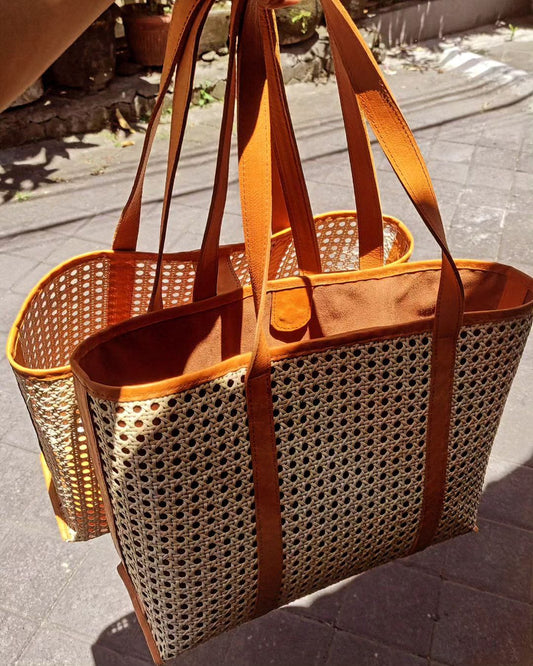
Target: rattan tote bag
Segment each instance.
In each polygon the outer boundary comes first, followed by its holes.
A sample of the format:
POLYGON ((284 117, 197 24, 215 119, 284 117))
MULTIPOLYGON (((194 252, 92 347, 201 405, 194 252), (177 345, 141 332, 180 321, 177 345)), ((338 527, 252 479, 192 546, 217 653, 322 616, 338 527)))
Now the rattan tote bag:
MULTIPOLYGON (((42 279, 26 300, 11 331, 7 352, 35 427, 41 448, 43 468, 62 537, 67 541, 88 540, 109 530, 75 397, 69 359, 76 346, 86 337, 107 326, 149 311, 156 268, 162 269, 162 306, 166 308, 190 301, 193 297, 193 284, 200 252, 166 254, 158 265, 158 255, 136 251, 144 174, 164 98, 177 67, 166 192, 171 190, 183 136, 193 77, 198 37, 211 3, 184 1, 177 4, 173 16, 160 93, 147 132, 142 156, 132 192, 118 225, 112 250, 96 252, 72 258, 42 279)), ((352 210, 317 216, 316 227, 331 270, 356 267, 370 261, 364 251, 364 241, 373 244, 372 233, 367 233, 360 249, 357 218, 352 210)), ((384 263, 407 261, 412 249, 412 237, 404 225, 392 218, 385 218, 382 226, 377 193, 358 198, 359 219, 380 220, 368 226, 384 236, 384 263)), ((291 275, 297 268, 295 250, 278 177, 274 175, 277 206, 272 226, 277 233, 272 240, 271 270, 275 276, 291 275)), ((249 282, 243 245, 221 247, 218 287, 223 292, 249 282)), ((230 112, 226 108, 211 216, 223 209, 231 133, 230 112)), ((347 137, 354 165, 372 163, 364 127, 361 120, 347 137)), ((205 239, 207 271, 213 266, 212 253, 218 251, 218 237, 214 232, 205 239)), ((366 168, 354 168, 354 181, 359 190, 366 192, 366 168)), ((164 213, 164 226, 168 215, 168 205, 164 213)))
MULTIPOLYGON (((238 119, 241 200, 250 285, 230 292, 183 305, 138 317, 90 337, 77 348, 72 359, 77 394, 120 563, 119 571, 128 588, 155 661, 160 663, 219 633, 338 580, 474 529, 485 469, 504 403, 530 328, 533 309, 533 278, 498 263, 451 259, 429 175, 411 133, 375 63, 339 0, 322 0, 342 91, 359 104, 403 185, 443 253, 440 260, 339 272, 325 270, 326 249, 311 239, 296 256, 301 274, 267 280, 272 209, 271 154, 277 155, 283 185, 289 212, 307 195, 288 118, 276 49, 273 13, 248 0, 238 50, 238 96, 247 95, 250 107, 238 119), (264 151, 264 136, 272 137, 273 151, 264 151)), ((300 224, 314 230, 312 218, 302 208, 300 224)), ((202 270, 195 274, 196 283, 210 282, 202 270)))

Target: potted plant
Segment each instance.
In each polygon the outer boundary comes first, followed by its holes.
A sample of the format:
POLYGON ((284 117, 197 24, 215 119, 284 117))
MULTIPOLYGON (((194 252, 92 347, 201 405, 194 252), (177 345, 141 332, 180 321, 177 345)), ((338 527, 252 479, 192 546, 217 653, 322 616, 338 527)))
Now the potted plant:
POLYGON ((304 41, 311 38, 315 33, 316 28, 320 21, 322 16, 322 11, 318 0, 301 0, 298 4, 288 7, 276 10, 276 15, 280 41, 280 45, 289 45, 304 41))
POLYGON ((147 0, 141 3, 128 4, 122 8, 122 14, 125 32, 131 54, 134 60, 139 64, 147 66, 163 66, 166 44, 174 0, 147 0))

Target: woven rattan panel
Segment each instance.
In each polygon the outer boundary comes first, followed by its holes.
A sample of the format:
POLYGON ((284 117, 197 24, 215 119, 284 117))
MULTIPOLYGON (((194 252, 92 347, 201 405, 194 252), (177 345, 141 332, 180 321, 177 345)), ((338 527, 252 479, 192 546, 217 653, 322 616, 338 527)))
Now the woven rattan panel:
MULTIPOLYGON (((430 381, 431 335, 424 333, 310 353, 273 363, 272 385, 280 487, 284 563, 281 600, 282 604, 359 572, 409 553, 417 536, 423 498, 426 425, 430 381)), ((90 399, 92 415, 126 566, 144 605, 157 645, 166 659, 252 616, 257 570, 252 476, 243 385, 244 370, 164 399, 122 403, 90 399)), ((531 321, 521 320, 463 328, 458 345, 452 434, 444 512, 437 540, 466 532, 474 527, 482 481, 499 418, 531 321)))
POLYGON ((108 257, 99 257, 69 268, 59 274, 36 293, 22 320, 19 331, 19 348, 25 365, 30 368, 52 368, 67 365, 73 350, 82 340, 107 325, 108 315, 107 295, 110 263, 108 257))
POLYGON ((502 322, 466 327, 462 329, 458 343, 447 472, 447 485, 443 513, 437 533, 437 541, 474 529, 489 456, 506 400, 530 330, 532 321, 529 317, 502 322))
MULTIPOLYGON (((63 270, 35 295, 20 325, 19 346, 24 365, 30 368, 52 368, 67 365, 76 346, 83 340, 117 319, 108 295, 113 261, 108 255, 103 255, 63 270)), ((317 235, 325 272, 351 270, 358 269, 358 233, 356 216, 332 215, 316 221, 317 235)), ((193 260, 166 260, 163 265, 162 290, 164 307, 171 307, 189 302, 192 298, 196 264, 193 260)), ((123 317, 146 313, 151 296, 156 265, 154 260, 138 258, 134 271, 132 300, 123 317)), ((285 237, 275 241, 272 251, 275 277, 287 277, 297 273, 296 257, 293 244, 285 237), (276 246, 281 245, 282 255, 276 246)), ((397 256, 403 255, 409 248, 409 242, 393 222, 384 221, 385 256, 387 261, 393 246, 397 245, 397 256)), ((243 286, 249 284, 248 268, 243 250, 235 250, 230 256, 232 267, 237 278, 243 286)))
POLYGON ((431 338, 427 334, 341 348, 274 363, 273 390, 278 451, 284 547, 284 573, 282 599, 284 603, 376 565, 407 553, 415 538, 422 503, 427 404, 429 393, 431 338))
MULTIPOLYGON (((322 272, 332 272, 354 270, 359 269, 359 243, 357 218, 353 216, 347 216, 332 215, 318 218, 315 224, 322 261, 322 272)), ((384 251, 384 263, 389 263, 393 247, 397 244, 395 256, 402 256, 409 250, 409 240, 398 233, 398 226, 391 221, 385 219, 383 229, 384 251)), ((297 260, 294 246, 291 241, 286 248, 284 257, 279 263, 279 267, 275 275, 276 279, 298 274, 297 260)))
MULTIPOLYGON (((121 257, 102 254, 71 266, 67 266, 37 291, 27 308, 20 325, 18 344, 18 361, 28 368, 48 369, 68 365, 72 352, 81 341, 108 325, 126 317, 143 314, 148 310, 156 267, 155 259, 138 257, 132 271, 132 291, 124 290, 117 311, 115 299, 109 297, 115 261, 121 262, 121 257)), ((105 529, 104 511, 96 491, 93 472, 86 458, 85 436, 76 410, 72 380, 68 373, 66 378, 44 382, 30 375, 19 375, 19 383, 25 396, 62 509, 62 516, 70 531, 70 540, 85 540, 101 534, 105 529)), ((333 214, 317 220, 317 234, 326 272, 358 268, 358 232, 356 215, 333 214)), ((164 307, 172 307, 191 301, 196 269, 195 260, 176 259, 167 254, 162 271, 162 292, 164 307)), ((297 272, 294 244, 286 233, 273 241, 271 263, 271 277, 287 277, 297 272)), ((409 241, 394 222, 384 220, 385 256, 400 257, 409 250, 409 241)), ((250 283, 244 250, 236 248, 229 256, 236 279, 244 286, 250 283)))
POLYGON ((21 390, 26 397, 46 463, 55 481, 55 490, 60 501, 64 520, 69 530, 68 541, 85 540, 108 532, 106 517, 93 467, 90 463, 87 442, 75 396, 73 377, 68 377, 51 382, 17 376, 21 390))
POLYGON ((251 617, 255 600, 257 568, 253 484, 244 392, 244 372, 238 372, 183 393, 153 401, 117 404, 90 400, 103 466, 125 564, 146 610, 147 617, 162 656, 166 659, 251 617))

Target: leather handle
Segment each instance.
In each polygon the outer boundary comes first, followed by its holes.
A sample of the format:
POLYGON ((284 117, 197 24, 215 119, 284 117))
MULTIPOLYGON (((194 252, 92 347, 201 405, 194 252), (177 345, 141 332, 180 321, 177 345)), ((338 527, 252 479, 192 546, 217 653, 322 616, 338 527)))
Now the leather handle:
MULTIPOLYGON (((146 131, 142 153, 130 195, 120 217, 115 233, 113 244, 113 250, 136 251, 140 224, 142 194, 149 158, 161 116, 163 102, 170 87, 174 70, 176 75, 172 105, 172 114, 167 172, 175 173, 181 150, 189 108, 198 50, 197 46, 191 47, 196 41, 196 34, 203 27, 193 18, 199 11, 205 16, 213 3, 199 0, 182 0, 179 10, 174 8, 166 47, 166 51, 158 96, 146 131)), ((278 213, 273 222, 273 232, 287 228, 289 224, 281 189, 277 188, 273 195, 278 213)))
MULTIPOLYGON (((433 327, 430 391, 426 433, 424 495, 418 532, 413 541, 413 551, 432 542, 439 524, 446 478, 446 468, 452 403, 456 345, 464 306, 464 294, 459 274, 449 251, 436 199, 425 165, 412 135, 371 55, 339 0, 322 0, 332 42, 353 92, 404 187, 442 251, 442 266, 433 327)), ((256 152, 262 134, 267 137, 270 129, 262 109, 265 103, 269 102, 274 126, 284 106, 280 104, 283 82, 272 56, 273 13, 261 11, 254 5, 246 13, 247 17, 255 16, 255 24, 250 20, 244 22, 250 28, 246 38, 256 40, 258 35, 256 23, 260 23, 264 49, 265 67, 248 43, 243 64, 252 68, 255 79, 255 114, 241 119, 239 126, 239 162, 244 231, 257 319, 254 344, 246 377, 246 396, 253 465, 258 543, 258 587, 256 603, 257 613, 265 612, 278 604, 282 578, 282 536, 281 532, 275 437, 270 379, 270 353, 264 328, 269 255, 268 241, 271 215, 269 153, 262 155, 256 152)), ((276 136, 273 140, 275 149, 289 148, 288 158, 295 160, 297 155, 291 151, 290 136, 285 144, 276 136)))
POLYGON ((196 33, 200 31, 202 22, 196 21, 199 11, 205 17, 214 0, 181 0, 174 8, 170 26, 159 92, 146 131, 141 156, 131 192, 117 225, 112 247, 117 251, 135 251, 139 232, 143 185, 149 158, 158 125, 160 121, 164 99, 170 87, 173 75, 178 63, 173 104, 171 135, 174 139, 174 153, 169 148, 168 171, 172 170, 172 162, 178 160, 187 118, 196 62, 196 53, 191 46, 196 43, 196 33))

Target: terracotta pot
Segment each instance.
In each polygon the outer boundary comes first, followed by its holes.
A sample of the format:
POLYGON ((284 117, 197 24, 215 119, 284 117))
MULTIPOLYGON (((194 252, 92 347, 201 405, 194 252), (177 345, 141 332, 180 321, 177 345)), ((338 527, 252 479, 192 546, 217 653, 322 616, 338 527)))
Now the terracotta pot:
POLYGON ((322 16, 322 11, 318 0, 302 0, 298 4, 291 7, 276 10, 276 15, 280 41, 280 45, 285 45, 297 43, 309 39, 315 32, 316 28, 320 21, 322 16))
POLYGON ((147 66, 163 66, 166 45, 171 17, 170 15, 149 15, 136 11, 123 11, 123 19, 126 36, 133 59, 139 64, 147 66))
POLYGON ((61 86, 80 88, 89 91, 94 91, 102 89, 112 80, 115 72, 116 56, 114 30, 116 18, 116 11, 113 7, 103 13, 52 65, 51 70, 55 83, 61 86))

